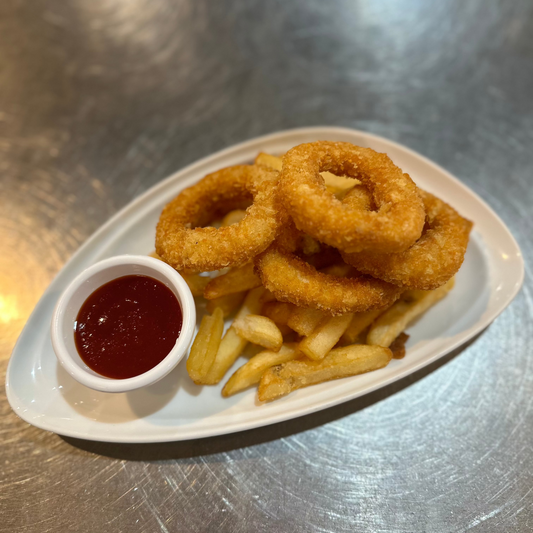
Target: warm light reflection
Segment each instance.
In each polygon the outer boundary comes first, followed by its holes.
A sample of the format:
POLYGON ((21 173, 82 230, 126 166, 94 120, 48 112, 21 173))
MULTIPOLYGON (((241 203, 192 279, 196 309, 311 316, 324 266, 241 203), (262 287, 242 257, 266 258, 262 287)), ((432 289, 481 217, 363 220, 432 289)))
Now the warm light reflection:
POLYGON ((0 295, 0 323, 7 324, 14 320, 17 320, 21 318, 21 314, 18 305, 17 299, 15 295, 0 295))
POLYGON ((49 240, 42 239, 45 243, 40 250, 41 241, 33 238, 36 233, 33 227, 27 229, 27 236, 22 237, 18 226, 2 218, 0 215, 0 243, 1 248, 0 261, 0 362, 8 359, 28 317, 51 277, 46 268, 46 263, 41 259, 53 257, 50 251, 49 240))

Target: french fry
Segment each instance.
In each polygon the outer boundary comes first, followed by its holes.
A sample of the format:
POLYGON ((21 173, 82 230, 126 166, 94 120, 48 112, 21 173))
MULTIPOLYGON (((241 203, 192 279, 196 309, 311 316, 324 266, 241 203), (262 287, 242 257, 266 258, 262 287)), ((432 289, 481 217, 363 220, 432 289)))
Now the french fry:
MULTIPOLYGON (((206 287, 212 278, 198 274, 191 274, 187 273, 179 272, 187 284, 194 297, 203 296, 206 287)), ((154 250, 148 256, 164 261, 154 250)))
POLYGON ((341 277, 345 277, 355 269, 352 266, 345 263, 338 263, 326 267, 320 270, 324 273, 333 276, 341 277))
POLYGON ((276 352, 280 349, 283 342, 283 337, 281 332, 276 324, 271 319, 261 315, 250 314, 245 317, 236 319, 232 325, 238 335, 245 339, 253 344, 259 345, 276 352))
POLYGON ((322 172, 321 175, 324 180, 325 185, 328 190, 337 196, 339 194, 343 196, 356 185, 361 183, 359 180, 335 175, 329 172, 322 172))
POLYGON ((393 356, 390 349, 379 346, 354 345, 333 349, 322 361, 314 361, 307 359, 293 360, 270 368, 262 375, 258 390, 258 398, 261 402, 272 401, 288 394, 293 391, 303 387, 341 378, 369 372, 387 366, 393 356))
POLYGON ((375 321, 371 327, 367 336, 367 344, 372 345, 389 346, 400 333, 406 329, 407 325, 421 315, 446 295, 453 288, 454 282, 454 277, 443 286, 431 291, 406 291, 398 301, 397 301, 375 321))
POLYGON ((238 209, 229 212, 224 216, 221 223, 221 227, 224 227, 239 223, 243 219, 246 214, 246 210, 238 209))
POLYGON ((370 211, 376 210, 376 207, 373 196, 370 194, 368 189, 362 184, 357 184, 351 189, 345 190, 343 194, 337 193, 337 198, 341 200, 346 196, 348 192, 350 193, 349 198, 349 202, 350 208, 355 209, 359 209, 363 210, 370 211))
POLYGON ((278 352, 267 350, 261 352, 253 357, 233 374, 225 385, 222 391, 222 396, 227 397, 243 390, 259 382, 263 373, 271 367, 295 359, 299 354, 294 343, 289 344, 283 344, 278 352))
MULTIPOLYGON (((237 334, 234 328, 230 327, 222 339, 214 361, 209 372, 202 382, 205 384, 218 384, 227 371, 241 354, 248 342, 237 334)), ((249 291, 237 315, 236 319, 240 319, 250 314, 258 314, 262 306, 260 300, 264 290, 262 286, 249 291)))
POLYGON ((265 153, 261 152, 257 156, 255 160, 255 164, 258 165, 265 166, 274 170, 280 171, 282 168, 282 158, 278 157, 265 153))
POLYGON ((303 234, 301 246, 302 246, 302 251, 304 255, 312 255, 321 252, 321 245, 317 240, 306 234, 303 234))
POLYGON ((261 297, 261 303, 264 304, 268 302, 275 301, 276 301, 276 298, 272 292, 266 289, 265 289, 261 297))
POLYGON ((365 329, 372 324, 377 317, 384 312, 384 308, 380 309, 376 309, 364 312, 354 313, 352 320, 346 330, 341 337, 340 341, 346 345, 354 344, 365 329))
POLYGON ((297 335, 289 326, 282 324, 276 324, 281 333, 285 340, 288 340, 284 338, 286 337, 287 336, 293 336, 297 335))
POLYGON ((293 304, 286 302, 271 301, 264 304, 261 311, 261 314, 269 318, 278 325, 287 325, 290 317, 292 313, 296 306, 293 304))
POLYGON ((206 310, 211 314, 218 306, 223 312, 224 318, 225 318, 232 314, 235 310, 239 308, 243 301, 246 295, 246 291, 236 293, 228 294, 208 301, 206 306, 206 310))
POLYGON ((192 346, 190 352, 186 365, 188 373, 192 380, 196 383, 201 383, 203 379, 209 371, 215 359, 221 340, 224 327, 223 311, 219 308, 216 308, 212 315, 205 315, 202 319, 199 329, 192 346))
MULTIPOLYGON (((355 185, 362 183, 358 180, 335 175, 329 172, 321 172, 321 175, 324 180, 325 185, 328 190, 334 194, 340 194, 343 196, 355 185)), ((265 153, 259 153, 255 160, 255 164, 265 166, 274 170, 281 171, 282 167, 282 158, 265 153)))
POLYGON ((329 317, 330 315, 322 311, 308 308, 296 307, 291 314, 287 323, 288 326, 302 336, 307 336, 311 334, 318 325, 321 320, 325 317, 329 317))
POLYGON ((231 269, 227 273, 210 280, 205 287, 203 294, 206 299, 211 300, 230 294, 246 291, 260 286, 261 282, 259 278, 254 272, 253 263, 248 263, 240 267, 231 269))
POLYGON ((208 385, 215 385, 222 379, 227 371, 241 354, 247 344, 247 341, 238 335, 234 329, 230 327, 226 332, 220 343, 214 362, 208 374, 202 379, 201 383, 208 385))
POLYGON ((329 317, 322 320, 312 333, 301 341, 298 346, 299 350, 311 359, 316 360, 320 360, 324 358, 337 343, 349 325, 353 317, 353 313, 349 313, 342 315, 329 317))
POLYGON ((189 287, 194 297, 203 296, 205 289, 209 283, 213 279, 206 276, 202 276, 198 274, 191 274, 179 272, 189 287))

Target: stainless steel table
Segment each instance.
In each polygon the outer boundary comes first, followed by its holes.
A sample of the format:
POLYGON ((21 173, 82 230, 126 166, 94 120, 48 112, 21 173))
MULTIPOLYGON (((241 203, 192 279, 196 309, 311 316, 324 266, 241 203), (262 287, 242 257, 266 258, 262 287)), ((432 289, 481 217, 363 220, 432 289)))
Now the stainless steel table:
MULTIPOLYGON (((175 170, 218 149, 266 132, 305 125, 328 124, 364 129, 400 141, 443 165, 477 192, 499 213, 520 243, 528 263, 532 254, 533 157, 533 2, 524 1, 296 1, 288 2, 180 0, 4 0, 0 5, 0 365, 2 377, 17 336, 44 289, 73 252, 119 208, 175 170)), ((533 432, 532 283, 528 273, 524 289, 509 309, 468 346, 410 378, 365 397, 308 417, 254 431, 198 441, 157 445, 112 445, 68 440, 26 425, 11 412, 2 389, 0 401, 0 530, 8 532, 232 531, 290 532, 359 531, 387 532, 528 531, 533 529, 533 432)))

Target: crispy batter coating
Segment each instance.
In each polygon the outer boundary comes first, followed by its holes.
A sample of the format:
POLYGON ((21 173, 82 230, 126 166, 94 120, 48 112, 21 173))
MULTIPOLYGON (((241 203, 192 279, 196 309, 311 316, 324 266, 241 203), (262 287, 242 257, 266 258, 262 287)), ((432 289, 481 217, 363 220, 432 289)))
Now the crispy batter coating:
POLYGON ((289 302, 299 306, 322 310, 334 315, 364 311, 393 303, 402 292, 400 288, 387 282, 354 272, 354 277, 341 277, 317 271, 316 268, 295 254, 294 226, 290 225, 267 250, 257 256, 254 261, 256 271, 264 286, 273 293, 278 301, 289 302))
POLYGON ((280 186, 283 202, 299 229, 320 241, 347 252, 370 250, 383 253, 404 251, 415 243, 421 235, 424 224, 425 214, 422 201, 411 178, 394 165, 387 155, 344 142, 321 141, 296 146, 285 154, 280 179, 280 186), (323 178, 319 174, 323 171, 329 171, 337 175, 359 179, 369 189, 376 207, 376 211, 355 208, 348 203, 343 203, 326 191, 323 178))
MULTIPOLYGON (((473 224, 459 215, 453 208, 433 195, 419 189, 419 193, 423 200, 427 216, 426 224, 421 237, 414 245, 404 252, 389 254, 384 254, 369 252, 348 254, 341 252, 346 262, 354 266, 362 272, 387 281, 405 288, 425 290, 434 290, 445 283, 456 274, 463 262, 469 239, 469 234, 473 224)), ((350 203, 349 194, 343 202, 350 203)))
POLYGON ((262 167, 243 165, 222 169, 205 177, 199 182, 183 191, 163 209, 156 231, 156 252, 169 264, 180 271, 195 272, 219 270, 225 267, 243 265, 268 247, 276 237, 287 217, 280 203, 278 191, 278 173, 262 167), (253 198, 253 204, 247 208, 245 217, 238 223, 217 229, 213 227, 198 227, 208 223, 219 215, 224 207, 226 211, 253 198))

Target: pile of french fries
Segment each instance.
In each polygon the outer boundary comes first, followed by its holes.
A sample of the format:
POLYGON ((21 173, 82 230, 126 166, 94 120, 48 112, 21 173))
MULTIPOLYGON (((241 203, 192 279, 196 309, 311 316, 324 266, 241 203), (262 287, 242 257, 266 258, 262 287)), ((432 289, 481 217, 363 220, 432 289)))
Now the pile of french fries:
POLYGON ((187 371, 196 384, 218 384, 250 343, 265 348, 233 373, 222 390, 222 395, 226 397, 258 384, 258 399, 263 402, 274 400, 302 387, 344 377, 355 375, 385 367, 393 357, 401 358, 405 353, 404 346, 408 336, 403 333, 407 326, 448 293, 453 286, 453 280, 433 291, 407 291, 389 308, 335 316, 313 309, 301 308, 289 303, 276 301, 270 293, 260 286, 247 291, 244 277, 242 286, 238 278, 227 273, 216 279, 221 294, 207 304, 212 310, 212 314, 204 316, 187 361, 187 371), (224 318, 239 308, 231 325, 223 337, 224 318))
POLYGON ((253 268, 247 264, 214 278, 194 274, 184 275, 194 295, 200 297, 205 294, 213 296, 206 305, 207 314, 203 316, 186 365, 189 376, 197 385, 214 385, 219 383, 250 343, 264 348, 234 372, 223 388, 222 395, 227 397, 258 384, 258 399, 262 402, 272 401, 303 387, 379 369, 388 365, 392 358, 400 358, 405 355, 406 327, 441 299, 452 289, 454 280, 433 291, 408 290, 390 307, 364 312, 333 316, 315 309, 297 307, 290 303, 277 301, 270 292, 263 288, 258 279, 253 282, 253 268), (235 313, 235 317, 224 335, 225 320, 235 313))
MULTIPOLYGON (((222 388, 222 396, 227 397, 254 386, 258 386, 258 399, 262 402, 276 400, 302 387, 377 370, 388 365, 392 358, 401 358, 405 355, 406 327, 446 295, 453 288, 454 278, 434 291, 406 290, 398 301, 386 308, 334 316, 320 310, 298 307, 290 303, 277 301, 261 284, 253 269, 253 263, 231 269, 215 277, 198 274, 182 274, 195 297, 207 298, 207 314, 203 317, 186 364, 189 376, 197 385, 214 385, 219 383, 241 355, 249 343, 264 348, 234 372, 222 388), (234 314, 234 319, 224 334, 225 320, 234 314)), ((340 199, 358 182, 326 173, 322 173, 327 188, 340 199)), ((255 163, 277 169, 281 169, 281 158, 261 153, 255 163)), ((221 227, 236 223, 244 217, 246 211, 236 210, 228 213, 221 222, 221 227)), ((347 275, 350 267, 346 265, 335 265, 323 271, 339 276, 347 275)))

